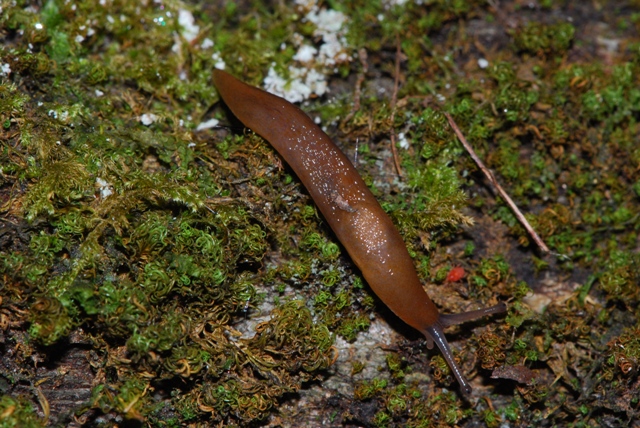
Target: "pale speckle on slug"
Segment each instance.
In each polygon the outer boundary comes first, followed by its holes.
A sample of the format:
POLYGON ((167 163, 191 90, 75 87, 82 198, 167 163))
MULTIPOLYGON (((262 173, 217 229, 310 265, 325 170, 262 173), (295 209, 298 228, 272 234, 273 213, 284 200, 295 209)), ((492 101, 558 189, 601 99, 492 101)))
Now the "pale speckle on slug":
POLYGON ((355 213, 351 219, 351 226, 354 230, 354 234, 368 255, 371 255, 384 264, 389 257, 387 250, 387 237, 382 228, 378 216, 367 207, 362 207, 355 213))

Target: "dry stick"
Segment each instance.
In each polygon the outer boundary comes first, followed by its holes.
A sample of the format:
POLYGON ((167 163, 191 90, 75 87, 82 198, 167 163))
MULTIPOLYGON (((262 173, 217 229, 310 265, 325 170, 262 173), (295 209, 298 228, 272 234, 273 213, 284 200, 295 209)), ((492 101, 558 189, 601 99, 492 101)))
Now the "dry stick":
POLYGON ((460 141, 478 166, 482 171, 501 197, 505 200, 514 213, 517 218, 541 250, 545 253, 550 253, 549 249, 532 227, 513 201, 496 180, 492 172, 487 168, 484 165, 464 136, 449 113, 444 112, 444 114, 448 120, 450 125, 460 141))
POLYGON ((391 115, 390 119, 391 123, 391 147, 396 171, 399 176, 402 176, 402 172, 400 166, 396 146, 394 124, 396 111, 397 97, 399 86, 400 64, 400 58, 402 54, 399 36, 396 36, 396 53, 395 60, 394 83, 394 88, 391 103, 391 115))
POLYGON ((365 76, 368 71, 367 52, 364 48, 358 49, 358 56, 362 67, 362 71, 358 74, 355 87, 354 96, 354 100, 352 108, 348 115, 345 118, 343 122, 345 124, 349 122, 360 108, 361 98, 362 85, 365 79, 365 76))
MULTIPOLYGON (((367 52, 364 48, 358 49, 358 56, 362 67, 362 71, 358 73, 358 76, 356 82, 354 94, 354 102, 351 110, 342 122, 341 129, 342 131, 342 125, 346 125, 355 115, 360 109, 362 86, 364 82, 366 73, 368 72, 367 52)), ((357 168, 358 156, 358 140, 356 137, 356 144, 354 158, 352 162, 353 166, 357 168)))

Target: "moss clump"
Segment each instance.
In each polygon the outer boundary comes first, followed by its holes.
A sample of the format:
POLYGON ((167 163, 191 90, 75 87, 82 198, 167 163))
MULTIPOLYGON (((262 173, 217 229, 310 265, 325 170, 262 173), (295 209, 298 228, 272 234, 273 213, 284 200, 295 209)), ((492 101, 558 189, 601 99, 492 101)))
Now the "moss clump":
POLYGON ((599 280, 600 288, 608 295, 611 300, 618 301, 627 306, 629 310, 637 310, 637 308, 631 304, 640 300, 639 291, 637 285, 640 280, 640 257, 636 254, 632 254, 628 252, 612 250, 611 255, 612 257, 603 272, 599 280))
POLYGON ((514 39, 515 46, 520 50, 537 55, 561 55, 566 53, 574 39, 575 33, 575 27, 569 23, 562 23, 547 25, 536 22, 529 22, 515 32, 514 39))
POLYGON ((631 376, 638 371, 638 365, 640 362, 640 339, 637 337, 639 332, 637 328, 626 328, 621 335, 611 340, 607 345, 607 350, 605 362, 605 370, 602 376, 606 380, 611 381, 615 380, 614 384, 623 389, 629 386, 627 384, 631 376))
MULTIPOLYGON (((256 336, 253 340, 226 341, 215 346, 225 346, 229 355, 229 367, 244 367, 244 373, 241 378, 222 373, 220 379, 214 383, 206 383, 194 392, 200 411, 211 412, 213 420, 224 421, 230 417, 247 422, 265 418, 281 396, 286 393, 296 391, 300 386, 301 382, 312 379, 315 371, 327 368, 332 360, 332 338, 327 328, 313 322, 310 312, 300 301, 291 301, 274 310, 270 321, 257 325, 256 336), (258 379, 267 376, 272 377, 274 381, 271 385, 258 379)), ((183 396, 181 400, 184 406, 187 401, 183 396)))
MULTIPOLYGON (((96 410, 138 420, 152 420, 159 411, 189 420, 206 419, 227 423, 262 419, 286 392, 296 391, 304 381, 314 378, 333 361, 332 337, 325 324, 313 322, 310 311, 297 303, 284 303, 251 339, 239 340, 234 325, 244 319, 251 307, 262 302, 255 288, 262 283, 261 266, 273 240, 287 242, 288 229, 274 226, 254 206, 257 197, 241 198, 233 181, 273 162, 274 154, 264 143, 239 137, 221 138, 217 148, 200 142, 191 129, 213 102, 215 92, 209 81, 215 55, 226 45, 224 31, 217 37, 216 46, 194 48, 178 36, 183 30, 177 16, 186 12, 185 5, 132 5, 126 2, 72 4, 50 0, 39 10, 20 2, 3 8, 2 29, 11 42, 0 46, 0 62, 9 77, 0 83, 0 120, 3 145, 0 156, 3 213, 8 221, 1 229, 0 267, 2 303, 10 306, 11 323, 27 325, 30 339, 46 353, 48 346, 67 341, 73 331, 86 338, 105 359, 95 367, 118 374, 98 383, 88 404, 96 410), (197 405, 204 381, 214 391, 229 390, 241 407, 209 417, 207 404, 197 405), (231 387, 231 378, 242 378, 265 393, 257 402, 252 388, 239 391, 231 387), (167 393, 162 405, 152 392, 164 381, 167 393), (189 64, 188 78, 175 73, 189 64)), ((271 182, 286 175, 269 168, 252 182, 252 191, 281 192, 271 182)), ((310 252, 319 251, 323 261, 336 260, 339 248, 324 237, 322 247, 310 246, 310 252)), ((301 262, 290 269, 290 277, 307 278, 310 265, 301 262)), ((318 221, 308 210, 301 214, 306 223, 318 221)), ((351 299, 341 295, 343 312, 351 299)))
MULTIPOLYGON (((375 426, 393 426, 400 423, 409 427, 438 426, 443 422, 449 425, 458 423, 469 414, 461 409, 461 402, 451 393, 443 393, 435 394, 425 397, 418 388, 411 387, 404 383, 397 383, 391 384, 383 379, 374 379, 371 381, 358 384, 355 391, 355 399, 361 401, 378 400, 383 408, 370 418, 370 422, 375 426)), ((393 362, 390 367, 394 367, 393 362)))
POLYGON ((2 395, 0 398, 0 414, 1 415, 0 423, 2 427, 11 428, 39 428, 47 426, 46 421, 37 416, 36 410, 31 402, 24 397, 14 397, 7 395, 2 395))

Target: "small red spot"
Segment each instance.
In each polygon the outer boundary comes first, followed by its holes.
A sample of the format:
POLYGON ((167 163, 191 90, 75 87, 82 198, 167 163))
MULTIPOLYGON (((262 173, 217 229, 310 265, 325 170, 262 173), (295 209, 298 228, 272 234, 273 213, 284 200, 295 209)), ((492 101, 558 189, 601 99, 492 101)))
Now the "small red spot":
POLYGON ((465 269, 459 266, 456 266, 451 269, 448 273, 445 282, 456 282, 460 280, 465 276, 465 269))

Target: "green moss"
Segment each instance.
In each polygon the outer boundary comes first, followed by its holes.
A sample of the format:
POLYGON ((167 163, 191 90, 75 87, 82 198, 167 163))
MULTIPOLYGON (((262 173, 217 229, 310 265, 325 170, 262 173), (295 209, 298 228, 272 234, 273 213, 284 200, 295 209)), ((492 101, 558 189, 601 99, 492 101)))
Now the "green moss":
POLYGON ((436 271, 433 281, 437 283, 441 283, 444 282, 450 270, 450 266, 444 266, 436 271))
POLYGON ((373 421, 373 424, 378 427, 386 427, 392 421, 391 417, 388 413, 383 411, 380 411, 375 414, 373 421))
POLYGON ((369 330, 370 324, 370 320, 366 314, 356 314, 356 315, 347 317, 343 319, 337 329, 337 333, 341 335, 346 340, 350 342, 354 341, 357 337, 358 333, 369 330))
POLYGON ((396 354, 387 354, 386 359, 387 364, 388 368, 394 377, 394 378, 401 379, 405 376, 404 369, 406 364, 401 357, 396 354))
POLYGON ((600 288, 608 294, 610 299, 620 301, 624 304, 632 304, 632 302, 637 302, 640 298, 637 285, 640 278, 640 259, 637 254, 632 254, 624 251, 614 250, 610 253, 611 257, 599 280, 600 288))
POLYGON ((141 380, 129 380, 120 386, 117 391, 103 385, 94 388, 92 392, 92 397, 93 405, 106 413, 110 411, 115 410, 131 419, 140 418, 142 414, 145 410, 144 407, 149 405, 149 396, 148 394, 149 384, 141 380))
POLYGON ((518 302, 516 302, 511 308, 508 315, 505 320, 507 324, 515 328, 519 327, 526 321, 534 317, 534 315, 530 308, 518 302))
POLYGON ((359 384, 356 388, 354 392, 355 397, 359 400, 365 400, 369 399, 384 389, 387 385, 387 381, 383 379, 377 379, 377 378, 370 381, 366 381, 359 384))
POLYGON ((2 415, 0 423, 3 428, 37 428, 46 426, 46 421, 39 418, 33 405, 28 400, 23 397, 14 397, 7 395, 2 395, 0 398, 0 415, 2 415))
POLYGON ((77 161, 60 161, 40 166, 37 173, 39 177, 38 183, 29 190, 24 199, 24 207, 27 220, 32 221, 41 213, 55 214, 54 204, 60 203, 65 204, 70 204, 77 202, 93 193, 93 184, 83 164, 77 161))
MULTIPOLYGON (((465 204, 466 196, 462 190, 459 175, 449 164, 450 153, 445 152, 432 161, 421 165, 417 168, 413 168, 407 171, 407 182, 415 193, 415 197, 410 206, 404 202, 388 208, 396 218, 408 241, 415 237, 419 230, 429 230, 439 228, 450 228, 463 224, 467 224, 471 221, 458 209, 465 204), (407 223, 414 225, 408 228, 407 223)), ((435 145, 432 149, 437 150, 435 145)))
POLYGON ((341 276, 339 272, 333 269, 328 269, 330 270, 325 270, 321 272, 323 279, 324 286, 331 287, 334 285, 339 281, 341 276))
POLYGON ((503 409, 503 411, 504 415, 507 420, 514 421, 518 420, 519 417, 521 412, 520 404, 516 401, 514 400, 510 405, 503 409))
POLYGON ((183 332, 189 330, 188 318, 176 311, 172 311, 163 319, 161 323, 150 326, 143 327, 140 329, 136 328, 127 342, 128 349, 134 354, 145 355, 152 351, 157 352, 162 352, 167 351, 179 346, 184 333, 183 332))
POLYGON ((286 385, 270 385, 245 376, 242 383, 234 379, 221 380, 213 384, 204 384, 197 393, 200 410, 211 411, 215 419, 220 420, 232 416, 240 420, 250 421, 264 418, 280 396, 286 392, 298 389, 300 383, 289 376, 298 372, 302 379, 309 379, 313 371, 326 368, 330 362, 330 349, 332 342, 330 333, 324 326, 314 323, 308 310, 298 301, 291 301, 274 310, 272 319, 258 326, 256 339, 243 342, 236 347, 227 348, 235 354, 226 370, 233 368, 236 364, 245 365, 258 374, 272 373, 279 379, 290 379, 286 385))
POLYGON ((488 409, 483 412, 484 421, 487 427, 495 428, 496 427, 500 426, 501 419, 499 415, 494 411, 488 409))
MULTIPOLYGON (((0 87, 0 204, 4 221, 0 229, 1 316, 12 319, 4 333, 7 347, 14 346, 32 361, 74 332, 93 347, 96 371, 117 372, 95 388, 91 405, 104 412, 149 424, 251 424, 277 415, 279 403, 305 381, 318 378, 333 356, 332 334, 355 341, 380 307, 293 174, 258 136, 223 130, 193 131, 200 122, 213 116, 227 123, 209 76, 219 57, 233 74, 259 85, 271 66, 286 76, 300 42, 318 47, 317 27, 292 5, 234 4, 191 9, 201 32, 192 43, 181 37, 179 10, 192 8, 180 3, 143 5, 117 0, 106 9, 98 2, 48 1, 38 10, 22 0, 2 7, 0 61, 4 73, 0 87), (235 329, 256 315, 267 288, 279 305, 254 338, 235 329), (33 350, 15 334, 25 332, 43 347, 33 350), (158 116, 148 127, 139 122, 145 112, 158 116)), ((508 49, 489 47, 474 31, 504 22, 486 2, 437 1, 426 7, 411 2, 387 7, 380 2, 325 2, 349 17, 349 53, 365 48, 369 59, 338 65, 327 78, 331 93, 301 106, 315 113, 348 153, 358 140, 359 170, 400 229, 422 278, 442 281, 457 258, 463 257, 469 281, 439 288, 435 303, 444 308, 492 299, 511 299, 508 316, 488 330, 481 321, 456 339, 464 370, 492 385, 487 371, 501 364, 525 365, 556 381, 495 389, 494 409, 470 408, 455 394, 438 390, 453 381, 445 361, 435 353, 431 363, 434 382, 409 383, 407 373, 424 372, 424 361, 398 349, 387 361, 389 380, 365 381, 356 390, 358 399, 371 400, 368 424, 383 426, 435 426, 443 424, 516 422, 535 426, 545 414, 554 425, 596 426, 605 417, 621 424, 634 418, 636 402, 621 407, 619 397, 638 395, 633 323, 638 311, 639 148, 637 142, 640 102, 636 4, 628 5, 630 19, 600 14, 623 46, 602 60, 600 49, 582 49, 586 39, 576 30, 588 13, 571 24, 548 21, 572 5, 543 3, 538 11, 518 10, 524 23, 510 33, 513 43, 508 49), (477 168, 455 139, 442 112, 450 112, 480 156, 560 259, 531 254, 532 242, 509 208, 487 192, 477 168), (539 314, 525 305, 525 294, 549 287, 543 278, 561 277, 556 288, 574 287, 573 294, 539 314), (389 129, 404 133, 411 147, 398 148, 403 177, 397 178, 389 160, 389 129), (400 86, 392 124, 390 91, 397 76, 400 86), (576 392, 597 391, 598 401, 576 401, 576 392), (353 84, 361 71, 364 77, 357 109, 353 84), (393 68, 397 42, 402 51, 399 76, 393 68), (508 226, 504 233, 489 225, 492 221, 508 226), (595 358, 608 343, 605 363, 595 358), (486 69, 476 66, 480 55, 490 63, 486 69)), ((27 427, 34 412, 25 398, 3 398, 4 414, 27 427)))
POLYGON ((66 308, 57 299, 52 299, 40 298, 31 306, 31 324, 29 330, 29 334, 34 338, 46 345, 52 344, 69 334, 74 324, 66 308))
POLYGON ((515 44, 518 49, 534 54, 562 54, 567 51, 573 41, 575 33, 575 27, 569 23, 561 23, 550 25, 546 25, 536 22, 528 22, 515 33, 514 40, 515 44))

